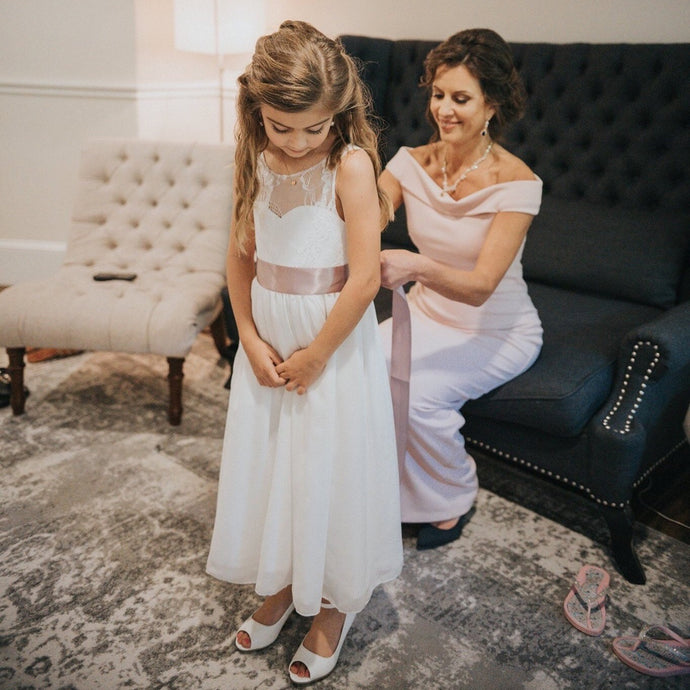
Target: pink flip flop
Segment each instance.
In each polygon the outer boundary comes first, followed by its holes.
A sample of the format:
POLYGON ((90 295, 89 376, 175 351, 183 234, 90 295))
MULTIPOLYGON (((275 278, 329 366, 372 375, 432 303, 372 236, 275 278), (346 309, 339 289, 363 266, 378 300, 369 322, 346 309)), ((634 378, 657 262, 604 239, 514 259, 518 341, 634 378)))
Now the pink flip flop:
POLYGON ((637 671, 650 676, 665 677, 686 674, 690 674, 690 639, 684 639, 667 627, 655 625, 643 629, 638 637, 619 637, 614 639, 613 644, 614 653, 625 663, 637 671))
POLYGON ((563 607, 566 619, 577 629, 591 636, 598 636, 603 632, 606 618, 605 604, 610 578, 608 573, 602 568, 592 565, 584 565, 580 570, 564 601, 563 607))

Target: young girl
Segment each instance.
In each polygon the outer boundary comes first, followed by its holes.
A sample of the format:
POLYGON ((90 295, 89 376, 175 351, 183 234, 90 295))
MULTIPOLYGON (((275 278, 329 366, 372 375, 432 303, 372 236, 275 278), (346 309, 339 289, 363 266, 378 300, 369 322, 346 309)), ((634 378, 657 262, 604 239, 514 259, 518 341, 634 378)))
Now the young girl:
POLYGON ((390 217, 390 204, 376 186, 379 169, 375 136, 367 121, 364 92, 355 67, 340 45, 303 22, 285 22, 276 33, 259 39, 251 64, 239 79, 237 140, 233 222, 227 265, 228 284, 241 342, 235 363, 221 467, 216 518, 207 569, 211 575, 233 583, 255 583, 257 593, 266 597, 261 607, 241 626, 234 641, 241 651, 254 651, 273 643, 292 611, 315 618, 288 671, 294 683, 314 682, 333 670, 355 614, 366 606, 374 587, 399 575, 402 563, 396 447, 387 371, 372 301, 379 287, 380 226, 390 217))

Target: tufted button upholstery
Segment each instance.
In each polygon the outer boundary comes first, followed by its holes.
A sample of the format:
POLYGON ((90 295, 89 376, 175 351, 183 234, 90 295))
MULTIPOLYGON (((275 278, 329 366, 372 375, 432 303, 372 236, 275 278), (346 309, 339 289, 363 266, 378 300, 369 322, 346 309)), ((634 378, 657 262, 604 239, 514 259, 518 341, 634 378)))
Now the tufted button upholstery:
MULTIPOLYGON (((512 43, 511 48, 528 96, 524 118, 507 128, 502 144, 525 161, 544 181, 543 208, 530 229, 523 257, 525 276, 552 285, 589 291, 593 287, 590 274, 583 275, 581 257, 590 254, 588 247, 597 245, 607 264, 599 267, 607 285, 597 284, 606 294, 662 307, 690 297, 690 265, 677 266, 679 256, 682 260, 690 214, 690 178, 687 161, 690 156, 690 59, 687 44, 583 44, 512 43), (628 234, 630 246, 652 243, 648 277, 634 289, 627 253, 618 250, 628 234), (574 203, 582 219, 598 219, 598 226, 578 220, 578 232, 565 223, 544 224, 548 215, 568 217, 574 203), (555 262, 554 247, 571 246, 564 259, 555 262), (656 276, 664 276, 669 285, 652 285, 656 276)), ((387 162, 402 145, 417 146, 427 142, 433 130, 425 119, 427 95, 419 86, 424 57, 438 42, 408 40, 394 41, 363 36, 342 36, 345 48, 361 60, 364 76, 371 87, 376 112, 383 120, 382 156, 387 162)), ((382 235, 386 246, 411 247, 402 208, 382 235)))
MULTIPOLYGON (((505 133, 505 146, 528 163, 545 182, 544 193, 564 198, 652 211, 660 207, 686 212, 690 201, 690 179, 686 173, 690 134, 690 69, 685 45, 661 44, 627 45, 603 44, 578 44, 516 43, 510 45, 529 98, 524 118, 505 133)), ((382 153, 386 161, 403 145, 416 146, 427 142, 432 131, 425 118, 426 92, 418 86, 424 57, 438 42, 407 40, 394 41, 358 36, 342 36, 346 48, 360 59, 365 79, 371 88, 375 112, 384 118, 382 153)))
POLYGON ((118 140, 89 142, 83 153, 65 261, 55 276, 42 281, 16 284, 0 293, 0 345, 9 348, 32 346, 161 354, 168 357, 185 358, 200 330, 206 327, 221 311, 220 293, 225 283, 225 257, 230 223, 233 151, 231 146, 118 140), (94 274, 131 271, 137 275, 135 281, 93 281, 94 274))
POLYGON ((3 292, 0 316, 1 345, 8 347, 25 345, 134 352, 154 352, 168 356, 185 357, 200 329, 206 326, 219 309, 219 294, 224 284, 225 254, 229 226, 232 154, 229 147, 133 141, 103 141, 90 143, 83 154, 77 195, 65 262, 56 276, 41 283, 19 284, 3 292), (95 272, 136 272, 137 278, 132 283, 92 281, 95 272))
POLYGON ((690 194, 687 176, 681 173, 688 148, 688 124, 690 120, 690 93, 688 89, 687 52, 681 45, 639 45, 633 50, 623 45, 574 44, 567 46, 544 44, 514 44, 513 51, 529 96, 527 112, 522 122, 508 133, 508 147, 531 163, 546 184, 545 191, 566 199, 581 198, 589 202, 654 210, 662 206, 667 210, 686 210, 690 194), (669 135, 683 130, 687 133, 679 141, 669 135))

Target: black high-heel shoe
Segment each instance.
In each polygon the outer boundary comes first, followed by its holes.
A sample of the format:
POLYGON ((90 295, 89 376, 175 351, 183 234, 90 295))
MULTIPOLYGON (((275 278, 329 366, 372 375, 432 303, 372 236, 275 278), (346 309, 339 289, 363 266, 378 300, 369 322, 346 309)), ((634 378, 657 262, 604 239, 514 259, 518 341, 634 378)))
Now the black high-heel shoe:
POLYGON ((464 527, 474 513, 474 507, 464 515, 460 516, 455 526, 448 529, 441 529, 430 524, 426 524, 421 527, 418 533, 417 540, 417 550, 422 550, 433 549, 452 542, 456 540, 460 537, 464 527))

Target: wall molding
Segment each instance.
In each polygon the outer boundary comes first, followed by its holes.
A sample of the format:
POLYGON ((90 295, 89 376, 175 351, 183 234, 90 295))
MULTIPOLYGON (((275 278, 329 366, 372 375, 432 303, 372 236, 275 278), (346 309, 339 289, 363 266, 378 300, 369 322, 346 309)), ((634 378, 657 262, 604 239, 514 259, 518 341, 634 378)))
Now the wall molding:
POLYGON ((0 285, 6 286, 21 282, 43 279, 55 273, 63 262, 66 249, 66 242, 18 239, 0 239, 0 285))
MULTIPOLYGON (((171 83, 125 84, 105 84, 38 82, 6 82, 0 82, 0 95, 19 97, 48 98, 77 98, 107 100, 124 100, 128 101, 213 98, 219 97, 218 81, 206 81, 171 83)), ((223 92, 224 98, 235 98, 237 91, 236 84, 224 85, 223 92)))

